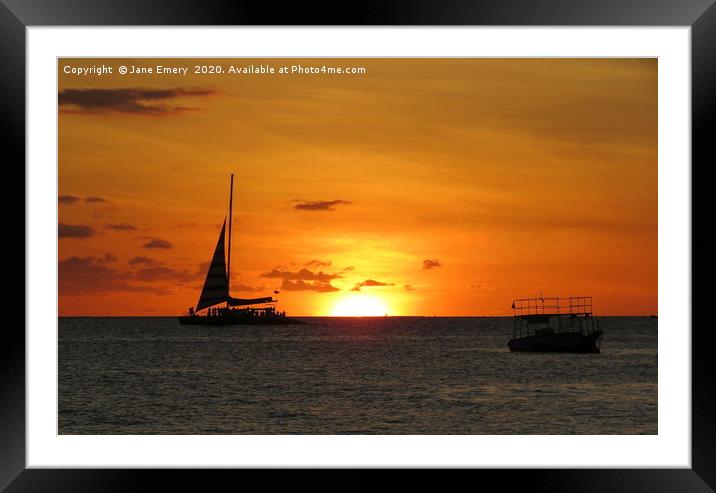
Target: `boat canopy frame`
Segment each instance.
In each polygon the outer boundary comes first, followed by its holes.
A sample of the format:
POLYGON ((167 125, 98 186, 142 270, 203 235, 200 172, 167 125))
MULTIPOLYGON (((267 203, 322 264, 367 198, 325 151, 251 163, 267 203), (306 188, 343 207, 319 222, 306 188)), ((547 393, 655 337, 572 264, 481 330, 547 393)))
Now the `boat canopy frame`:
POLYGON ((517 299, 513 300, 512 307, 514 316, 547 315, 586 315, 591 316, 592 312, 592 296, 577 296, 575 297, 542 297, 517 299))
POLYGON ((572 333, 589 334, 601 331, 600 323, 592 316, 592 296, 576 296, 563 298, 555 297, 545 297, 514 299, 512 304, 513 314, 513 338, 552 333, 572 333))

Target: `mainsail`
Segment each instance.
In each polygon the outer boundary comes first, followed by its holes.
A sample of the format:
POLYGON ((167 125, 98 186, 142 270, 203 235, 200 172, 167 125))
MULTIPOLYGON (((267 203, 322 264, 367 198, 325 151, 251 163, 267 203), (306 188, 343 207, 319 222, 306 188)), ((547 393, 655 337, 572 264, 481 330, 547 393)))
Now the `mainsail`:
POLYGON ((225 240, 226 220, 225 220, 209 267, 205 281, 197 306, 197 311, 226 301, 229 297, 227 273, 225 258, 225 240))
POLYGON ((255 304, 273 302, 274 300, 270 297, 247 299, 234 298, 229 295, 229 291, 227 270, 225 252, 225 243, 226 221, 225 220, 209 267, 205 281, 196 309, 197 311, 222 303, 226 302, 231 306, 243 306, 255 304))

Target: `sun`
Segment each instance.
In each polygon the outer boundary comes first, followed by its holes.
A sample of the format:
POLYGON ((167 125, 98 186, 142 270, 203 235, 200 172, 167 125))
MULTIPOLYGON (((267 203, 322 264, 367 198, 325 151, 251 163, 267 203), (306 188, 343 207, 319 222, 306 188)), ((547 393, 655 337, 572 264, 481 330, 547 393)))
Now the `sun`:
POLYGON ((350 294, 338 300, 331 310, 330 316, 341 316, 345 317, 354 316, 383 316, 389 314, 385 303, 381 298, 365 294, 350 294))

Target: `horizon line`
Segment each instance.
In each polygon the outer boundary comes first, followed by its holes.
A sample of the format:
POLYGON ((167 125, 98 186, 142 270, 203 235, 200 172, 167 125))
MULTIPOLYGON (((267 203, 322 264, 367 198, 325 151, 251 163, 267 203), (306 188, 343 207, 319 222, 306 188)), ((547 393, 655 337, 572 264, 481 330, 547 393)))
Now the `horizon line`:
MULTIPOLYGON (((513 318, 515 315, 366 315, 339 316, 329 315, 290 315, 294 318, 379 318, 383 319, 386 318, 513 318)), ((58 315, 57 319, 62 318, 169 318, 178 317, 181 315, 58 315)), ((658 314, 649 313, 645 314, 627 314, 605 315, 592 315, 593 318, 606 317, 658 317, 658 314)), ((569 315, 567 313, 560 315, 569 315)))

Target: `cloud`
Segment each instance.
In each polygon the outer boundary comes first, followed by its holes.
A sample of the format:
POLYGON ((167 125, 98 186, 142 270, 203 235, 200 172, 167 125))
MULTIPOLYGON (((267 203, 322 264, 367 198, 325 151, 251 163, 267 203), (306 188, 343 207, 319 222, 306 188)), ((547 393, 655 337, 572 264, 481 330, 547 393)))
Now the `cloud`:
POLYGON ((321 267, 323 266, 330 267, 332 263, 331 261, 330 261, 313 260, 305 264, 305 267, 321 267))
POLYGON ((441 262, 437 259, 425 259, 423 262, 423 269, 426 270, 438 267, 441 267, 441 262))
POLYGON ((58 263, 59 283, 60 294, 70 295, 79 294, 98 294, 114 292, 146 292, 164 295, 171 294, 169 290, 153 283, 189 284, 196 281, 206 275, 207 263, 198 264, 196 271, 168 267, 152 259, 145 257, 135 257, 128 262, 133 269, 122 270, 106 265, 117 261, 117 257, 109 252, 101 257, 81 257, 73 256, 58 263))
POLYGON ((130 266, 145 265, 149 266, 158 265, 158 262, 155 260, 147 257, 141 256, 136 256, 129 260, 128 263, 130 266))
POLYGON ((143 248, 152 249, 170 249, 174 247, 169 241, 158 238, 153 238, 148 242, 142 245, 143 248))
POLYGON ((351 202, 344 200, 329 200, 331 201, 326 201, 304 202, 294 205, 294 209, 300 210, 313 211, 334 211, 336 205, 344 205, 351 204, 351 202))
MULTIPOLYGON (((72 195, 60 195, 57 202, 61 205, 73 205, 81 201, 94 208, 93 214, 93 218, 100 219, 106 216, 113 217, 117 210, 117 206, 109 200, 98 196, 90 196, 83 199, 80 197, 72 195)), ((108 229, 113 229, 109 224, 108 229)))
POLYGON ((145 285, 134 285, 127 283, 133 279, 132 272, 125 272, 106 266, 104 261, 93 256, 83 257, 73 256, 58 262, 58 288, 61 295, 85 294, 90 293, 98 294, 114 292, 150 292, 156 294, 168 294, 167 290, 145 285))
POLYGON ((271 271, 261 274, 260 277, 278 279, 282 279, 281 289, 292 291, 306 291, 327 292, 338 291, 339 289, 331 285, 331 281, 343 277, 339 274, 331 274, 320 271, 316 273, 304 268, 294 272, 276 268, 271 271))
POLYGON ((192 109, 182 106, 167 103, 167 101, 179 98, 199 97, 212 95, 215 91, 209 89, 193 88, 160 89, 140 88, 118 88, 114 89, 84 88, 82 89, 66 89, 59 93, 58 100, 60 107, 69 107, 72 111, 80 113, 107 113, 111 112, 120 113, 152 115, 164 115, 192 109))
POLYGON ((339 291, 339 289, 333 286, 328 282, 322 282, 318 281, 312 282, 307 282, 300 280, 293 281, 284 279, 280 288, 281 290, 292 291, 304 291, 327 292, 339 291))
POLYGON ((120 223, 118 224, 107 224, 105 227, 108 229, 115 231, 136 231, 137 229, 136 227, 130 224, 120 223))
POLYGON ((109 200, 101 197, 93 196, 89 196, 84 199, 85 203, 91 206, 100 208, 92 213, 95 219, 100 219, 106 216, 112 217, 116 212, 117 208, 115 204, 109 200))
POLYGON ((80 199, 79 197, 71 195, 62 195, 58 197, 58 202, 61 204, 70 205, 75 203, 79 201, 80 199))
POLYGON ((112 203, 108 200, 101 197, 94 196, 90 196, 90 197, 85 198, 85 202, 89 204, 110 204, 112 203))
POLYGON ((144 267, 138 270, 134 273, 134 277, 139 280, 146 282, 169 281, 180 283, 186 283, 194 281, 203 277, 204 272, 199 270, 192 272, 185 270, 180 270, 160 265, 156 265, 148 267, 144 267))
POLYGON ((378 281, 371 279, 361 282, 357 283, 350 291, 360 291, 362 287, 369 287, 390 286, 394 286, 394 283, 386 283, 378 281))
POLYGON ((283 271, 276 268, 269 272, 263 273, 259 277, 272 278, 279 278, 285 280, 294 280, 313 281, 328 282, 334 279, 342 278, 342 276, 338 274, 329 274, 321 271, 315 273, 305 268, 303 268, 295 272, 287 271, 283 271))
POLYGON ((411 285, 407 284, 404 287, 405 290, 408 291, 414 291, 416 288, 411 285))
POLYGON ((71 225, 62 223, 58 223, 58 237, 61 239, 66 238, 83 239, 91 237, 95 235, 95 231, 92 227, 84 225, 71 225))

